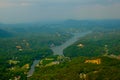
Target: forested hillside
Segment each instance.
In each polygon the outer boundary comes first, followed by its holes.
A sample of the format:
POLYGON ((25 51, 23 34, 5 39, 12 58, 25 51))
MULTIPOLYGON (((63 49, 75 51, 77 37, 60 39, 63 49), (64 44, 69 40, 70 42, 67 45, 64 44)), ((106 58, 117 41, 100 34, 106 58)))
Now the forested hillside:
POLYGON ((9 32, 4 30, 0 29, 0 37, 11 37, 12 35, 13 34, 9 32))
POLYGON ((95 32, 90 35, 88 35, 82 38, 74 44, 70 46, 64 50, 64 55, 67 56, 71 57, 84 56, 89 56, 87 57, 93 56, 108 55, 112 54, 116 55, 120 55, 120 31, 118 30, 114 31, 105 31, 105 32, 103 31, 99 32, 95 32))
POLYGON ((84 57, 76 57, 78 58, 73 58, 71 61, 65 62, 60 63, 59 65, 55 65, 46 67, 37 67, 35 72, 33 76, 27 79, 30 80, 107 80, 105 79, 112 80, 119 80, 120 78, 120 68, 119 70, 120 65, 118 64, 120 64, 120 60, 114 59, 115 58, 101 57, 90 57, 92 58, 84 57), (91 60, 94 59, 100 59, 101 61, 101 63, 100 64, 92 63, 85 63, 85 60, 91 60))
MULTIPOLYGON (((45 57, 53 55, 53 52, 50 48, 52 44, 57 45, 59 45, 64 42, 73 35, 65 33, 49 31, 47 33, 45 32, 46 28, 43 32, 37 32, 35 33, 31 31, 27 32, 27 31, 20 32, 12 29, 16 29, 13 27, 9 29, 9 27, 5 29, 9 30, 8 31, 12 32, 14 36, 11 36, 11 33, 8 32, 3 30, 0 30, 1 31, 0 34, 1 38, 0 39, 0 73, 1 71, 0 76, 1 76, 0 80, 7 80, 11 79, 13 80, 20 77, 21 79, 22 80, 26 80, 27 74, 30 68, 30 67, 35 59, 41 59, 45 57)), ((20 26, 19 28, 17 28, 19 31, 20 26)), ((22 30, 24 30, 23 28, 22 30)))

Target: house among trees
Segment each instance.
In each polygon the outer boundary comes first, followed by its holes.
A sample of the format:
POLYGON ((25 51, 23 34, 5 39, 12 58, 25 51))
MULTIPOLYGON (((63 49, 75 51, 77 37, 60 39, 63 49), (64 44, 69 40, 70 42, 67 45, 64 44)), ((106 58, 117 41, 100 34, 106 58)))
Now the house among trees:
POLYGON ((21 49, 23 47, 20 46, 16 46, 17 49, 21 49))
POLYGON ((82 44, 78 44, 80 45, 76 45, 81 48, 85 46, 82 44))

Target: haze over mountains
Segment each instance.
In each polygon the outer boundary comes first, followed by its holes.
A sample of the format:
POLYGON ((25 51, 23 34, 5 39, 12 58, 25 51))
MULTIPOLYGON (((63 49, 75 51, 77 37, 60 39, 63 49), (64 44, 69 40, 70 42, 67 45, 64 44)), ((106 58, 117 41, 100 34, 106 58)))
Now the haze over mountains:
POLYGON ((105 30, 106 29, 110 29, 119 28, 120 22, 120 20, 118 19, 114 20, 69 20, 56 22, 52 22, 48 23, 49 22, 43 23, 37 23, 39 22, 35 23, 29 23, 13 24, 0 24, 0 29, 3 29, 9 32, 22 33, 27 32, 31 33, 30 32, 36 33, 43 32, 59 32, 61 29, 61 31, 65 31, 67 29, 78 28, 80 29, 81 27, 81 31, 84 30, 90 30, 88 29, 92 30, 96 28, 96 29, 100 29, 100 28, 105 30))
POLYGON ((96 29, 99 30, 103 29, 106 30, 114 30, 115 27, 115 29, 118 28, 119 30, 120 21, 119 19, 113 20, 70 20, 72 19, 69 20, 56 22, 52 22, 48 23, 49 22, 43 23, 29 23, 13 24, 2 24, 1 22, 0 27, 0 37, 11 37, 12 35, 16 36, 14 35, 23 35, 28 33, 30 34, 35 33, 33 34, 45 33, 49 33, 64 32, 62 33, 68 32, 72 33, 73 31, 77 31, 77 30, 82 31, 91 30, 91 31, 96 29), (76 30, 74 30, 75 28, 76 30))

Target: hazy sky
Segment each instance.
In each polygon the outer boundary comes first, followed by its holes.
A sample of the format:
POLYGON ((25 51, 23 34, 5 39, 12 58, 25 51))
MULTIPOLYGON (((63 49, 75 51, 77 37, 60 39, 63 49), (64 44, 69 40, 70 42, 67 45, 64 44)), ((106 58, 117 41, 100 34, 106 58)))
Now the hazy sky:
POLYGON ((120 0, 0 0, 0 22, 9 23, 15 23, 32 22, 36 22, 50 20, 58 20, 75 19, 80 19, 78 20, 85 19, 120 19, 120 0))

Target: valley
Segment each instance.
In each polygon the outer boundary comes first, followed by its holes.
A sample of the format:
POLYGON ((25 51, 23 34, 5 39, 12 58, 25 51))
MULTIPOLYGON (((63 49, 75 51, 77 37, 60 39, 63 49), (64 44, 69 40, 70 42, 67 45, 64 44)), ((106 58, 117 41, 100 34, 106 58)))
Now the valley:
POLYGON ((119 58, 118 60, 120 53, 120 37, 119 39, 120 33, 120 25, 119 20, 117 21, 115 20, 111 21, 80 21, 69 20, 62 23, 52 24, 12 24, 10 25, 6 24, 2 24, 0 32, 0 76, 1 76, 0 80, 5 80, 3 79, 9 80, 9 79, 13 80, 17 79, 18 80, 57 80, 55 79, 62 80, 72 80, 70 79, 77 80, 87 79, 89 80, 93 79, 95 80, 99 78, 101 76, 102 79, 110 78, 114 79, 118 78, 119 79, 119 69, 119 58), (117 73, 113 75, 114 76, 109 77, 109 72, 104 75, 101 74, 105 73, 103 72, 108 70, 108 69, 112 72, 110 75, 113 73, 117 73), (100 59, 100 64, 95 64, 97 59, 100 59), (90 60, 93 60, 92 64, 90 60), (87 77, 82 77, 85 75, 87 77), (101 26, 102 27, 97 27, 97 26, 101 26))

